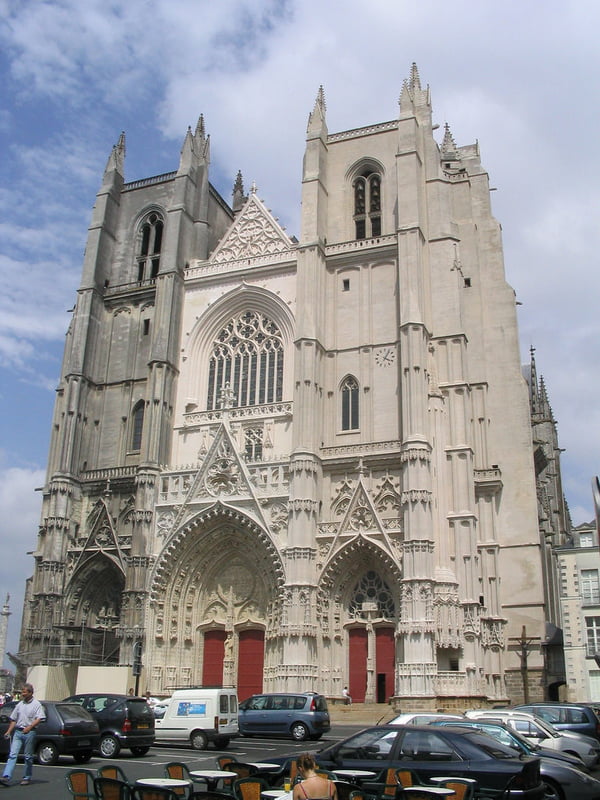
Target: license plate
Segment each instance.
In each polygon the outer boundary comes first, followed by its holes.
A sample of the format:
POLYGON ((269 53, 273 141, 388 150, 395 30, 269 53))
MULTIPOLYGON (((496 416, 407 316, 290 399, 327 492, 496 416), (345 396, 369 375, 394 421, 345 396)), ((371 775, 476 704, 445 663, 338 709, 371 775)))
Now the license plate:
POLYGON ((145 729, 149 728, 149 724, 147 723, 140 723, 137 725, 138 729, 145 729))

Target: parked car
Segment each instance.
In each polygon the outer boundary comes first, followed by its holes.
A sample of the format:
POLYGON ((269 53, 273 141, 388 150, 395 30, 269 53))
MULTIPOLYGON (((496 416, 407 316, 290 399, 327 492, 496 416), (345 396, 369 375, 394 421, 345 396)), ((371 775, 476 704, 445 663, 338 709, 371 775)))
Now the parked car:
POLYGON ((429 723, 434 726, 447 726, 476 729, 491 736, 522 754, 540 757, 540 775, 545 787, 545 800, 598 800, 600 796, 600 781, 586 773, 581 761, 561 752, 540 747, 519 734, 507 725, 481 718, 455 722, 439 720, 429 723))
MULTIPOLYGON (((498 795, 506 789, 507 794, 501 796, 513 800, 544 800, 544 786, 540 778, 540 759, 528 756, 516 756, 513 750, 481 732, 462 728, 425 726, 395 726, 386 724, 365 729, 316 753, 315 757, 320 767, 333 771, 337 768, 371 770, 378 773, 389 768, 404 768, 412 770, 424 784, 440 776, 470 777, 477 780, 480 791, 498 795)), ((363 781, 363 788, 368 791, 368 783, 363 781)))
POLYGON ((133 697, 121 694, 104 694, 89 693, 73 695, 63 702, 77 703, 90 713, 97 722, 100 729, 99 753, 106 758, 115 758, 122 748, 127 748, 136 756, 146 755, 155 739, 155 719, 151 708, 143 697, 133 697))
POLYGON ((464 715, 456 715, 445 713, 414 712, 412 713, 404 713, 395 717, 386 724, 393 725, 426 725, 431 723, 436 720, 455 721, 465 720, 464 715))
POLYGON ((205 750, 211 742, 218 749, 225 749, 229 744, 231 739, 238 737, 239 733, 238 722, 238 702, 236 690, 230 687, 199 687, 174 690, 164 713, 155 719, 155 734, 157 743, 189 744, 193 749, 205 750))
POLYGON ((312 693, 270 693, 254 695, 240 703, 238 720, 240 733, 245 736, 263 735, 268 736, 287 736, 299 742, 308 739, 317 740, 330 729, 331 725, 326 699, 323 695, 312 693))
POLYGON ((503 710, 474 710, 465 712, 467 717, 474 718, 498 719, 513 728, 525 737, 550 749, 554 749, 580 758, 587 767, 594 767, 600 759, 600 745, 596 739, 566 730, 560 731, 540 717, 522 711, 501 709, 503 710))
POLYGON ((514 706, 512 709, 534 714, 550 723, 558 730, 579 733, 592 737, 600 741, 600 717, 597 712, 597 704, 584 704, 551 702, 536 702, 514 706))
MULTIPOLYGON (((36 758, 41 765, 55 765, 61 755, 68 755, 73 757, 77 763, 87 763, 91 758, 94 750, 99 746, 100 732, 98 724, 87 711, 75 703, 42 701, 46 716, 45 721, 39 723, 36 729, 36 758)), ((16 705, 16 700, 0 706, 0 755, 7 756, 10 749, 10 741, 4 737, 10 722, 10 715, 16 705)))

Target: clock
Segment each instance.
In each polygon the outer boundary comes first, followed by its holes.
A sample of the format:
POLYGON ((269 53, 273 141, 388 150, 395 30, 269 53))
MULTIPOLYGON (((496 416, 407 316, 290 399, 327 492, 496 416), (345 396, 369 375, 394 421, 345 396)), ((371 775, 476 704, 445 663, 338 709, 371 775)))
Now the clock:
POLYGON ((378 349, 375 353, 375 360, 376 364, 383 367, 392 365, 395 360, 395 349, 392 347, 385 347, 378 349))

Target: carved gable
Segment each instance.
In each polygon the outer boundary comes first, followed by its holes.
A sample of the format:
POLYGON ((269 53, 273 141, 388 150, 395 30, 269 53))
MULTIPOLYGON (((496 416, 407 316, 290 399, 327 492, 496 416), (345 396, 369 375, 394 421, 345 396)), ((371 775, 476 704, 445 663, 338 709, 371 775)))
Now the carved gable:
POLYGON ((278 254, 293 249, 293 243, 256 194, 252 192, 249 197, 244 207, 234 223, 211 256, 211 262, 218 263, 278 254))

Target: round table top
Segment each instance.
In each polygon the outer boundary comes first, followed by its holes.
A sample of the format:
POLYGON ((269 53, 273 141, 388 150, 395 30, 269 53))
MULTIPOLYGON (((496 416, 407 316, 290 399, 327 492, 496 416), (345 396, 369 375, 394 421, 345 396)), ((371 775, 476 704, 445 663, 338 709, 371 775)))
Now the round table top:
POLYGON ((471 784, 476 784, 477 780, 473 778, 466 777, 452 776, 436 776, 430 778, 431 782, 435 783, 443 781, 459 780, 471 784))
POLYGON ((284 790, 269 789, 261 791, 261 797, 269 798, 267 800, 278 800, 287 796, 291 796, 291 792, 287 792, 284 790))
POLYGON ((366 777, 371 777, 375 776, 375 772, 369 770, 353 769, 335 769, 334 774, 343 776, 366 777))
POLYGON ((161 777, 154 778, 141 778, 136 780, 136 784, 146 786, 150 786, 170 788, 175 788, 186 787, 190 785, 189 781, 180 779, 176 779, 161 777))
POLYGON ((244 762, 255 767, 259 770, 267 770, 278 769, 282 768, 282 764, 271 763, 267 762, 244 762))
POLYGON ((190 774, 194 777, 219 778, 226 778, 236 774, 231 771, 222 770, 218 769, 199 769, 197 770, 190 770, 190 774))

